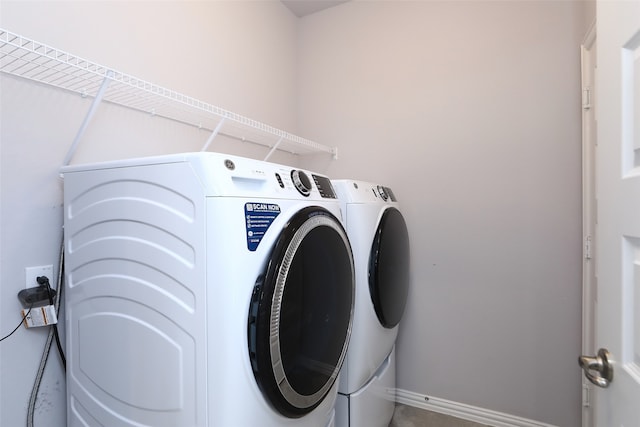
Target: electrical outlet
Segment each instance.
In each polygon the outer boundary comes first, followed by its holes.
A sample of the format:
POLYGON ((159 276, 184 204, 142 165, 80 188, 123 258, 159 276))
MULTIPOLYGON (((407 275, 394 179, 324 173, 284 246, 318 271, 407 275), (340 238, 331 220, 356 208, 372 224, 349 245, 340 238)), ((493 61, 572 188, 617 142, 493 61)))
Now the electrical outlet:
POLYGON ((53 276, 53 265, 47 265, 43 266, 26 267, 25 270, 25 288, 30 288, 39 286, 36 278, 40 276, 46 276, 49 280, 51 287, 54 287, 55 283, 53 276))

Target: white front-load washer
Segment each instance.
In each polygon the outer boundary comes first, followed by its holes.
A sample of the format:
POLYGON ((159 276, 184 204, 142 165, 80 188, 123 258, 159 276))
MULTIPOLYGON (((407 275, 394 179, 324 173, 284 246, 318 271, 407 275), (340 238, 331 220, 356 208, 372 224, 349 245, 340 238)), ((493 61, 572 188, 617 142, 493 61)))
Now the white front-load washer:
POLYGON ((408 230, 394 193, 387 187, 367 182, 352 180, 332 180, 343 208, 347 233, 353 249, 356 273, 356 293, 353 329, 346 360, 340 375, 339 390, 336 406, 336 427, 387 427, 393 415, 395 404, 396 375, 395 342, 408 295, 410 258, 408 230))
POLYGON ((341 222, 341 208, 328 177, 285 166, 216 153, 190 153, 63 167, 65 246, 68 426, 269 426, 322 427, 333 425, 338 373, 343 363, 352 327, 354 296, 354 265, 350 243, 341 222))

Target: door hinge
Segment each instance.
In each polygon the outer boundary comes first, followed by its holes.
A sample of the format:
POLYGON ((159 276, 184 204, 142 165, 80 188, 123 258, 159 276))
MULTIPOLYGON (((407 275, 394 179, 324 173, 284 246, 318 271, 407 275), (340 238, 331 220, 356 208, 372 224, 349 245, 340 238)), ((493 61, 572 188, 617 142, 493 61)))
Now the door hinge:
POLYGON ((583 383, 582 388, 582 403, 583 407, 589 407, 591 406, 590 395, 590 389, 589 385, 583 383))
POLYGON ((585 110, 589 110, 591 107, 591 88, 589 87, 584 87, 582 91, 582 108, 585 110))
POLYGON ((592 259, 592 237, 590 236, 586 236, 585 238, 584 257, 587 261, 588 260, 592 259))

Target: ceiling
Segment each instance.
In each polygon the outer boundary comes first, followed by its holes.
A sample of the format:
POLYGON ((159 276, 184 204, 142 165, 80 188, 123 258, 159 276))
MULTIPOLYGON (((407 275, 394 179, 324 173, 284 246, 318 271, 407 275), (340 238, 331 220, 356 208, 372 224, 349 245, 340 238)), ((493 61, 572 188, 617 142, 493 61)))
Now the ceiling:
POLYGON ((350 0, 281 0, 284 5, 288 8, 298 17, 302 17, 343 3, 350 0))

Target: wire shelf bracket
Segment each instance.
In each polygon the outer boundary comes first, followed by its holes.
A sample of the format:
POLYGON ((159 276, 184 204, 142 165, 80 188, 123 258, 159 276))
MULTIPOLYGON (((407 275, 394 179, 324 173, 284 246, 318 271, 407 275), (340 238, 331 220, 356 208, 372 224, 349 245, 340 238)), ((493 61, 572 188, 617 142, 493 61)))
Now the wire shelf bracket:
POLYGON ((267 159, 277 150, 299 155, 315 153, 327 153, 337 160, 337 148, 320 144, 188 96, 98 64, 0 28, 0 72, 55 87, 94 99, 64 160, 64 165, 70 162, 86 130, 102 102, 108 102, 212 132, 202 148, 205 152, 219 134, 243 141, 247 141, 269 148, 267 159))
POLYGON ((63 166, 69 165, 76 151, 80 141, 97 110, 98 107, 104 97, 104 93, 108 87, 111 80, 110 76, 114 74, 108 72, 103 81, 81 125, 63 161, 63 166))
POLYGON ((224 118, 220 120, 220 121, 216 126, 215 128, 203 146, 201 150, 202 152, 207 151, 210 145, 219 133, 222 128, 223 124, 224 126, 225 119, 224 118))
POLYGON ((267 154, 263 160, 266 161, 267 161, 276 150, 283 140, 283 137, 280 137, 280 138, 273 146, 267 154))

